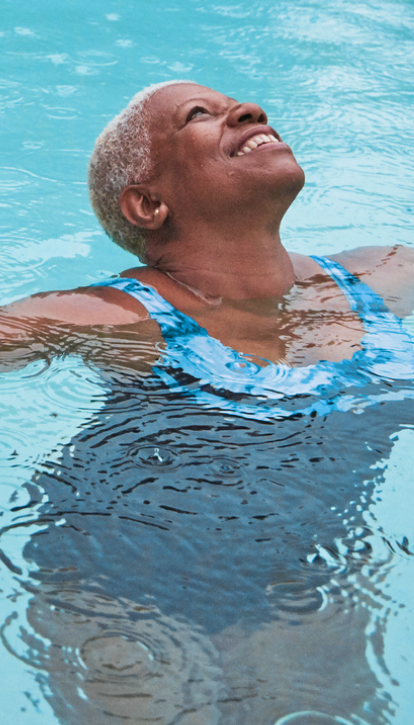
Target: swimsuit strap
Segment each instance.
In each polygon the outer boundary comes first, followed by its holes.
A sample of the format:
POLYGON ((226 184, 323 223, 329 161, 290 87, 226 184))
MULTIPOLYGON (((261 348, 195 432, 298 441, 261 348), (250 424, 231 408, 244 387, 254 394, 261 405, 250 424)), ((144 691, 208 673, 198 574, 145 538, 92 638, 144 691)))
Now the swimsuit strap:
POLYGON ((157 321, 162 329, 163 335, 170 338, 174 336, 174 332, 182 334, 184 332, 188 333, 207 334, 205 330, 198 325, 194 320, 178 310, 161 296, 155 288, 150 285, 145 284, 134 278, 128 278, 120 277, 96 283, 91 286, 96 286, 113 287, 127 293, 139 302, 145 307, 151 318, 157 321))
POLYGON ((347 298, 352 310, 358 314, 367 333, 363 339, 363 347, 366 353, 378 356, 378 361, 386 351, 388 358, 392 357, 397 369, 403 363, 414 366, 413 342, 401 319, 394 315, 385 304, 381 297, 366 284, 346 270, 338 263, 325 257, 312 256, 313 259, 330 275, 347 298))
POLYGON ((326 257, 322 257, 314 255, 310 255, 332 278, 348 299, 351 309, 359 314, 362 320, 365 321, 374 315, 386 313, 392 314, 384 303, 381 297, 373 291, 370 287, 355 276, 350 273, 340 264, 326 257))
POLYGON ((175 312, 175 308, 169 303, 151 286, 143 283, 134 278, 117 277, 112 279, 107 279, 101 282, 96 283, 91 286, 110 286, 125 292, 143 304, 146 308, 151 317, 161 314, 175 312))

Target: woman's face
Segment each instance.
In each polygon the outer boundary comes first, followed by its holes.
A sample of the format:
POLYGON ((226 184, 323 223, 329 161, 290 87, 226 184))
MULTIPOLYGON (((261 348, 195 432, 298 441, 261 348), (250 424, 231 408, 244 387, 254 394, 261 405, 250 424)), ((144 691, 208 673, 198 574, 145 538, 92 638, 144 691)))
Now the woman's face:
POLYGON ((304 184, 304 175, 288 145, 283 143, 278 133, 267 124, 267 116, 260 107, 252 103, 241 104, 233 99, 206 87, 187 83, 168 86, 158 91, 150 100, 150 136, 155 179, 162 199, 174 213, 189 211, 211 218, 212 212, 216 216, 227 215, 252 203, 262 208, 265 203, 282 205, 284 213, 304 184))

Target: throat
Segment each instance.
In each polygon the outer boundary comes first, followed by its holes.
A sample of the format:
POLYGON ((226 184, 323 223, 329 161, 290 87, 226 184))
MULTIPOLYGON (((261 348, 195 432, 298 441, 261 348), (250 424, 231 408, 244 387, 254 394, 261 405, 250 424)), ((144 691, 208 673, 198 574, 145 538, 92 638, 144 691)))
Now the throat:
POLYGON ((259 300, 269 299, 270 303, 275 297, 280 298, 289 293, 296 280, 295 271, 288 255, 281 264, 259 264, 257 260, 247 261, 227 260, 221 264, 210 260, 196 266, 193 260, 187 264, 161 270, 177 284, 189 291, 210 306, 219 306, 223 300, 243 301, 254 305, 259 300))
POLYGON ((249 234, 247 230, 236 229, 218 230, 204 229, 199 226, 192 234, 175 238, 173 243, 166 243, 162 252, 151 265, 208 304, 216 304, 220 298, 239 300, 281 296, 287 294, 296 280, 295 270, 290 256, 281 243, 278 232, 272 231, 249 234))

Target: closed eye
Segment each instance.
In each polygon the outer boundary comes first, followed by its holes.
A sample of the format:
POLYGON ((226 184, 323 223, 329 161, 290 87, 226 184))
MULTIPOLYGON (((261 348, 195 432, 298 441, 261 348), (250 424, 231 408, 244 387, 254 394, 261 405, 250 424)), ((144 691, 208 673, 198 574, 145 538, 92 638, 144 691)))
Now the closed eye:
POLYGON ((186 119, 186 123, 190 122, 193 119, 202 115, 210 113, 205 109, 206 108, 199 106, 195 106, 197 107, 192 108, 189 113, 186 119))

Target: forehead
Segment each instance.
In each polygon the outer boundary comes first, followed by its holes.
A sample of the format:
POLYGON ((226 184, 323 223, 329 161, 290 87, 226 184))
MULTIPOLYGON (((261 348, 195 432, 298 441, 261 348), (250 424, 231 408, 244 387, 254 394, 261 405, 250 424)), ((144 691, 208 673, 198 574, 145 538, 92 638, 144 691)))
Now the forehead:
POLYGON ((192 101, 196 104, 204 101, 221 105, 226 106, 234 102, 234 100, 210 88, 190 83, 178 83, 159 89, 149 100, 149 109, 151 120, 151 127, 157 127, 160 123, 164 126, 179 120, 180 114, 192 101))

